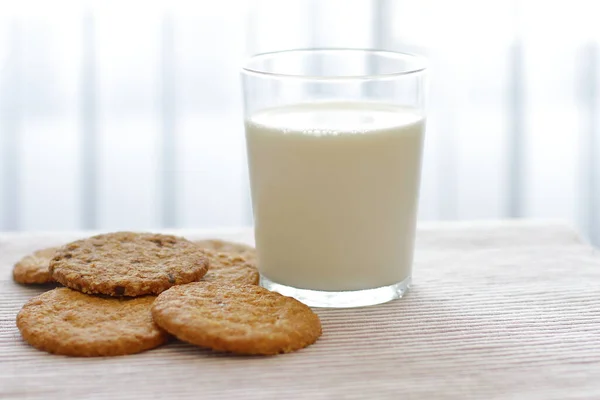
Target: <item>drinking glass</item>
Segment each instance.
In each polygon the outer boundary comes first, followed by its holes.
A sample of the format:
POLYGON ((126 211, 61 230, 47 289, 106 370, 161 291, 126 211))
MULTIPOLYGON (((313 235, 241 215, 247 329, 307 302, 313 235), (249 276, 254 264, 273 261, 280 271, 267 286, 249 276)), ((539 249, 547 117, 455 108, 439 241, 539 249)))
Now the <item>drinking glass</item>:
POLYGON ((425 127, 426 61, 418 55, 367 49, 299 49, 256 55, 246 62, 242 70, 245 124, 258 264, 262 286, 295 298, 311 306, 322 307, 352 307, 378 304, 403 296, 411 282, 414 243, 423 141, 425 127))

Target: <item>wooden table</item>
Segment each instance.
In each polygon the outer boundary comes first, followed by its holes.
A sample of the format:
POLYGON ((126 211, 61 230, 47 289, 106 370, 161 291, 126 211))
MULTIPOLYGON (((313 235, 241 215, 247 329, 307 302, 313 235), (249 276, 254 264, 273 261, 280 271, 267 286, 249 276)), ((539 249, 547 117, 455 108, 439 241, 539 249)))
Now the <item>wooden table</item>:
MULTIPOLYGON (((17 285, 11 281, 11 267, 16 260, 35 249, 58 244, 88 234, 81 232, 57 234, 0 234, 0 399, 188 399, 301 399, 384 399, 600 399, 600 258, 594 249, 581 241, 575 232, 562 224, 539 222, 486 222, 422 225, 419 230, 414 275, 414 287, 404 299, 375 307, 343 310, 319 309, 325 333, 315 345, 293 354, 271 357, 243 357, 217 354, 178 342, 142 354, 111 358, 73 358, 51 355, 35 350, 23 342, 15 325, 15 316, 22 304, 44 289, 17 285)), ((216 232, 179 231, 190 238, 217 236, 252 243, 252 233, 248 229, 216 232)))

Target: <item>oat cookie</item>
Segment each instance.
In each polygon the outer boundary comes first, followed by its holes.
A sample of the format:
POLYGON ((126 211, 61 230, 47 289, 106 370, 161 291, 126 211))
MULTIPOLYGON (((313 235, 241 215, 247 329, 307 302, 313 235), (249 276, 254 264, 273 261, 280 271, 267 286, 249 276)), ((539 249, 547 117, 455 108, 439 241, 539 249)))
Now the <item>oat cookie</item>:
POLYGON ((209 261, 210 268, 208 272, 202 279, 203 281, 220 283, 251 284, 255 285, 259 283, 259 273, 253 262, 248 261, 243 256, 217 252, 210 250, 202 250, 209 261))
POLYGON ((255 285, 226 285, 209 282, 198 282, 185 285, 173 287, 159 295, 152 307, 152 314, 156 323, 165 330, 186 342, 220 351, 225 351, 243 354, 259 354, 268 355, 291 352, 305 347, 315 342, 321 334, 321 326, 319 318, 309 307, 298 301, 255 285))
POLYGON ((53 247, 54 248, 49 248, 38 250, 29 255, 26 256, 15 264, 13 270, 13 278, 16 282, 24 284, 44 284, 54 282, 49 272, 49 265, 50 261, 55 255, 57 248, 53 247))
POLYGON ((50 270, 53 279, 68 287, 87 293, 105 294, 115 296, 136 296, 150 294, 157 294, 172 286, 192 282, 201 279, 208 269, 208 261, 195 244, 183 238, 167 235, 145 233, 117 232, 92 237, 70 243, 60 248, 50 264, 50 270))
POLYGON ((39 295, 25 304, 17 316, 17 325, 25 341, 35 348, 52 353, 73 356, 112 356, 136 353, 159 346, 167 340, 167 334, 153 322, 150 311, 155 295, 135 298, 116 298, 87 295, 67 288, 58 288, 39 295))
POLYGON ((218 239, 207 239, 205 240, 199 240, 194 242, 204 249, 212 250, 223 253, 229 253, 235 255, 240 255, 244 257, 249 261, 256 261, 256 252, 255 248, 241 243, 231 242, 218 239))

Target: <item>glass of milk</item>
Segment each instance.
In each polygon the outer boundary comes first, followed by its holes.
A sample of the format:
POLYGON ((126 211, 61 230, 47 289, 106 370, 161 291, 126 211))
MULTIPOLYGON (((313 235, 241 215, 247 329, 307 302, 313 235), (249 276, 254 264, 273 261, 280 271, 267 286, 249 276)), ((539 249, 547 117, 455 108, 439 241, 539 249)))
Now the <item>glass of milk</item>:
POLYGON ((258 262, 262 286, 295 298, 311 306, 322 307, 354 307, 378 304, 402 297, 410 286, 425 122, 426 62, 421 56, 385 51, 350 49, 310 49, 285 51, 258 55, 248 59, 242 71, 245 112, 245 125, 258 262))

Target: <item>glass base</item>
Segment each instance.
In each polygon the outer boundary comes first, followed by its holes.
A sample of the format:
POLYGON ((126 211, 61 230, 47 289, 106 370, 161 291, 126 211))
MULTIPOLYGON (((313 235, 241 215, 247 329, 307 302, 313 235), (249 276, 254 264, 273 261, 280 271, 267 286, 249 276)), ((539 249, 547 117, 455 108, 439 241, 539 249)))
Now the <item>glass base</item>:
POLYGON ((343 308, 360 307, 379 304, 403 297, 409 288, 411 283, 411 276, 399 283, 387 286, 371 289, 352 291, 323 291, 300 289, 276 283, 261 275, 260 280, 260 285, 266 289, 280 293, 286 296, 292 297, 311 307, 343 308))

